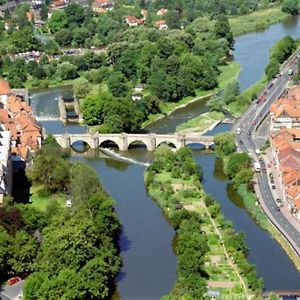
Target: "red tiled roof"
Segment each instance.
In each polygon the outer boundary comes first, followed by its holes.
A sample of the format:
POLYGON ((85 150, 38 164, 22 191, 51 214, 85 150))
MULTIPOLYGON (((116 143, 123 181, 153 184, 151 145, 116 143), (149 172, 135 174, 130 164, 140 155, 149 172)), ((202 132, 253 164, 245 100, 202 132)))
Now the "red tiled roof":
POLYGON ((0 95, 7 95, 11 94, 11 90, 9 85, 8 82, 3 79, 0 79, 0 95))

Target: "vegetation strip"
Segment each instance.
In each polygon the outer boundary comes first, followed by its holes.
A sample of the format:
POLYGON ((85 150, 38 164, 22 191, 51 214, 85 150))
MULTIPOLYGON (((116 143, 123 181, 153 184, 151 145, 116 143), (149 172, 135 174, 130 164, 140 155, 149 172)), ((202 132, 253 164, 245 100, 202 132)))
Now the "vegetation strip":
POLYGON ((220 211, 220 207, 211 196, 205 195, 200 183, 201 171, 192 158, 191 151, 187 148, 183 148, 174 153, 168 147, 159 147, 156 152, 154 160, 145 173, 145 181, 150 196, 157 201, 176 231, 176 244, 175 248, 178 258, 178 279, 170 294, 163 299, 179 299, 182 294, 202 300, 207 291, 206 286, 213 286, 219 290, 223 296, 227 295, 236 296, 241 298, 248 297, 248 289, 253 296, 261 290, 262 282, 257 276, 254 266, 249 264, 246 259, 247 249, 243 234, 234 232, 231 224, 225 220, 220 211), (226 251, 232 257, 233 261, 227 260, 226 251), (222 231, 221 238, 214 224, 222 231), (214 262, 217 258, 218 263, 214 262), (223 287, 226 283, 227 288, 223 287), (192 284, 195 280, 196 284, 192 284))

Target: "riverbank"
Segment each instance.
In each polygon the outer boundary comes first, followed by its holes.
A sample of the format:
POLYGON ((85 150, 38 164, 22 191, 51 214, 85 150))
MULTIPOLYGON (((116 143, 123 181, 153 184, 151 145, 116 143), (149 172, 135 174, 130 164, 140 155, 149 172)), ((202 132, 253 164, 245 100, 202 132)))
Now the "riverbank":
POLYGON ((258 198, 260 194, 258 193, 257 180, 254 176, 255 175, 252 169, 252 164, 249 156, 245 153, 236 152, 232 146, 230 151, 227 145, 234 143, 234 134, 219 134, 218 137, 219 143, 216 142, 216 153, 222 160, 223 164, 222 168, 225 176, 226 176, 231 180, 230 183, 232 187, 238 194, 240 196, 247 211, 256 223, 263 229, 268 231, 271 235, 281 246, 296 266, 299 271, 300 269, 300 259, 296 254, 292 247, 289 243, 273 224, 265 212, 259 204, 258 198))
POLYGON ((211 130, 216 126, 222 121, 225 119, 224 114, 220 112, 213 111, 206 113, 202 114, 198 117, 192 119, 185 123, 181 124, 180 125, 176 127, 176 132, 179 132, 184 133, 193 131, 194 132, 199 132, 199 134, 204 134, 206 131, 211 130))
POLYGON ((282 21, 289 17, 289 15, 281 11, 281 6, 277 6, 275 7, 258 10, 252 13, 232 18, 229 18, 230 27, 234 36, 239 36, 248 33, 253 32, 262 31, 266 29, 271 25, 282 21))
MULTIPOLYGON (((267 216, 260 205, 256 194, 248 191, 246 185, 241 185, 237 190, 238 193, 243 200, 246 209, 258 225, 263 229, 268 231, 271 235, 281 246, 289 257, 293 262, 298 270, 300 272, 300 259, 295 252, 288 241, 283 237, 282 233, 278 231, 278 230, 273 224, 267 216)), ((257 187, 255 191, 258 191, 257 187)))
POLYGON ((262 286, 262 282, 257 277, 254 267, 248 263, 246 258, 247 250, 243 235, 235 233, 232 226, 228 224, 220 211, 220 206, 211 197, 206 195, 199 180, 200 173, 188 148, 184 148, 174 153, 169 149, 160 148, 157 152, 154 160, 145 174, 145 179, 149 195, 156 200, 166 216, 170 221, 176 231, 176 252, 178 256, 178 278, 172 292, 163 299, 171 299, 180 293, 180 289, 185 288, 181 285, 190 286, 184 295, 197 295, 199 299, 203 296, 203 290, 211 288, 220 292, 222 296, 230 296, 239 299, 251 299, 262 286), (199 285, 202 280, 202 295, 197 290, 199 286, 191 287, 189 277, 197 274, 199 285), (184 239, 189 242, 189 256, 182 250, 185 246, 180 243, 184 239), (206 249, 193 249, 199 247, 197 239, 197 231, 202 239, 202 246, 206 249), (204 270, 194 269, 195 265, 199 264, 199 260, 203 261, 204 270), (194 251, 199 252, 198 256, 193 255, 194 251), (200 279, 200 274, 208 274, 200 279))
POLYGON ((164 103, 160 104, 160 108, 161 112, 157 114, 153 114, 149 115, 149 119, 142 124, 142 128, 145 128, 151 124, 161 119, 179 109, 187 106, 197 101, 203 101, 208 99, 219 92, 221 90, 230 82, 237 79, 238 75, 241 70, 241 66, 237 61, 232 61, 220 67, 220 74, 217 79, 218 83, 218 87, 212 90, 204 91, 196 91, 196 97, 186 97, 177 102, 172 102, 164 103))

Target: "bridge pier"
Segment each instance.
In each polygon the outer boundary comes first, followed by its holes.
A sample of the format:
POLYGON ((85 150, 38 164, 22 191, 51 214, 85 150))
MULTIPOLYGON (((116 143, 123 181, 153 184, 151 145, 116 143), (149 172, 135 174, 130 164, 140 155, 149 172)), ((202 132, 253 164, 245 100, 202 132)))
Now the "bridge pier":
POLYGON ((148 144, 147 148, 149 148, 146 150, 151 151, 155 151, 156 147, 156 139, 154 134, 151 134, 149 143, 148 144))
POLYGON ((70 137, 67 135, 63 135, 62 137, 61 135, 60 143, 58 140, 58 142, 62 148, 66 149, 71 147, 70 137))
POLYGON ((181 135, 177 135, 177 141, 176 146, 175 144, 177 150, 186 146, 185 139, 185 135, 179 134, 181 135))
POLYGON ((125 133, 121 133, 119 148, 120 151, 127 151, 128 149, 128 141, 127 134, 125 133))
POLYGON ((98 149, 99 147, 99 139, 98 135, 94 135, 96 136, 92 136, 91 139, 90 145, 91 149, 98 149))

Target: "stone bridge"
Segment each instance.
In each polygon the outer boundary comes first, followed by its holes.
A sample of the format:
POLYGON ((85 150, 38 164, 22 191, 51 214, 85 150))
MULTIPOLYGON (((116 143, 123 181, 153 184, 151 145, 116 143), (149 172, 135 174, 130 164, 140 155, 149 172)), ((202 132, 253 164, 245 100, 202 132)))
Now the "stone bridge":
POLYGON ((119 150, 124 151, 128 150, 130 145, 137 142, 142 143, 146 146, 148 151, 154 151, 160 144, 165 143, 171 144, 177 149, 186 146, 190 144, 199 144, 205 146, 205 148, 208 148, 214 144, 214 140, 213 136, 203 136, 194 133, 188 134, 129 134, 125 133, 117 134, 97 134, 86 133, 84 134, 59 134, 53 135, 58 143, 62 148, 70 148, 76 142, 81 141, 86 143, 92 149, 96 149, 100 147, 104 147, 108 143, 112 143, 112 142, 118 146, 119 150))

